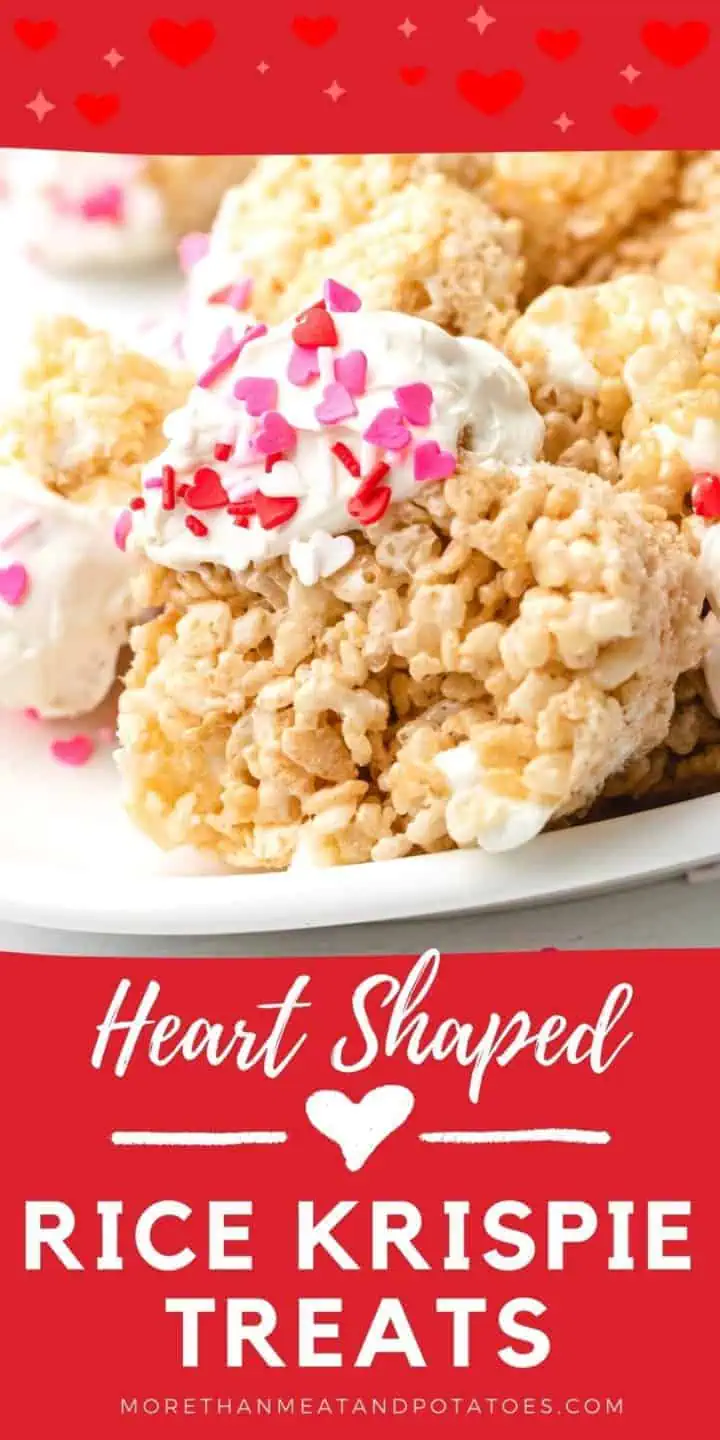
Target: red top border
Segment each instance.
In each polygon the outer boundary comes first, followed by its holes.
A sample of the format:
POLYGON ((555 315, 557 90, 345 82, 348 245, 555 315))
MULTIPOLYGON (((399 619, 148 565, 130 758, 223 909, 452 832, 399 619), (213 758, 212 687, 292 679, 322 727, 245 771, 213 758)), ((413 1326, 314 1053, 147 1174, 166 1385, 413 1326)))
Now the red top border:
POLYGON ((5 146, 163 153, 236 153, 530 149, 703 148, 718 142, 720 131, 712 103, 720 53, 718 0, 697 0, 689 13, 681 0, 440 0, 266 0, 261 4, 190 0, 127 0, 120 6, 88 6, 87 0, 33 0, 32 16, 4 5, 0 28, 3 84, 0 96, 0 142, 5 146))

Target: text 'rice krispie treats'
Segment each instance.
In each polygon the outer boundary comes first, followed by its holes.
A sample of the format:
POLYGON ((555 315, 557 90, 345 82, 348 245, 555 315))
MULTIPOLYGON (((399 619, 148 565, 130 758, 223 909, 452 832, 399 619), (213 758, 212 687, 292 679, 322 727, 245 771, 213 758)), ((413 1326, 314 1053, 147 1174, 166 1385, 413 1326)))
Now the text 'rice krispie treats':
POLYGON ((680 158, 676 152, 578 152, 507 153, 494 155, 489 176, 482 182, 482 194, 499 214, 521 221, 523 228, 523 251, 527 264, 523 298, 527 302, 551 285, 572 283, 603 256, 612 255, 621 237, 672 202, 679 182, 680 158))
POLYGON ((328 281, 324 298, 290 325, 250 334, 229 363, 203 377, 186 410, 168 420, 169 447, 146 474, 145 507, 133 516, 133 539, 158 567, 145 575, 142 600, 158 614, 131 634, 134 656, 120 713, 121 767, 129 812, 162 846, 199 845, 235 866, 282 868, 295 861, 346 863, 475 844, 498 851, 524 842, 548 822, 588 805, 615 769, 652 749, 668 731, 677 675, 696 664, 701 652, 700 577, 676 526, 647 520, 641 502, 594 476, 537 462, 543 429, 520 377, 498 351, 478 340, 455 338, 419 317, 364 311, 352 289, 328 281))
MULTIPOLYGON (((186 332, 187 356, 193 368, 201 369, 218 338, 248 316, 270 324, 291 317, 316 294, 325 274, 342 274, 346 282, 362 290, 372 308, 398 309, 430 319, 452 331, 499 342, 515 314, 524 272, 519 222, 502 219, 476 194, 440 170, 441 157, 389 156, 298 157, 262 160, 245 182, 226 194, 206 251, 192 267, 189 278, 189 311, 186 332)), ((443 167, 453 175, 465 173, 451 156, 443 167)))
POLYGON ((31 256, 52 269, 67 270, 96 265, 124 265, 146 262, 172 254, 179 239, 189 231, 206 229, 212 222, 224 192, 243 178, 252 165, 252 157, 224 156, 152 156, 42 151, 24 151, 12 153, 9 163, 9 193, 15 208, 20 238, 31 256))
POLYGON ((118 654, 133 614, 129 588, 139 561, 125 552, 127 529, 123 510, 138 492, 142 466, 162 447, 164 417, 185 398, 189 385, 185 375, 169 373, 145 357, 118 348, 108 336, 66 317, 39 325, 18 381, 17 395, 0 413, 0 708, 32 708, 44 715, 74 715, 94 709, 113 683, 118 654))

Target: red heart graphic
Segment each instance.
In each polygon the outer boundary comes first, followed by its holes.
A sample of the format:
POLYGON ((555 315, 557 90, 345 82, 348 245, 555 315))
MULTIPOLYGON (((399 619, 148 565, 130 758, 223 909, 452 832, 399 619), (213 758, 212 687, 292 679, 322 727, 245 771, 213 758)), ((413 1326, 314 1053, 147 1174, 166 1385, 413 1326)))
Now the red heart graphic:
POLYGON ((18 39, 28 48, 36 52, 42 50, 56 38, 58 31, 57 23, 52 20, 35 21, 26 19, 20 19, 14 22, 14 31, 18 39))
POLYGON ((524 77, 516 70, 506 70, 487 75, 474 70, 464 70, 457 75, 457 87, 462 97, 483 114, 489 116, 497 114, 505 109, 519 97, 524 88, 524 77))
POLYGON ((121 98, 116 94, 110 93, 104 94, 82 93, 75 97, 74 104, 81 116, 93 124, 104 124, 118 113, 121 98))
POLYGON ((194 510, 207 510, 223 508, 228 503, 228 496, 221 482, 218 474, 210 467, 202 466, 195 473, 192 481, 185 494, 185 503, 194 510))
POLYGON ((658 107, 650 104, 634 106, 625 104, 618 104, 613 108, 612 115, 618 125, 630 134, 639 135, 648 130, 657 119, 659 115, 658 107))
POLYGON ((549 57, 559 61, 565 60, 571 57, 578 49, 581 37, 579 32, 573 29, 555 30, 543 28, 537 31, 535 38, 538 48, 549 57))
POLYGON ((710 28, 707 23, 700 21, 687 21, 677 25, 661 21, 647 23, 640 32, 643 42, 652 55, 669 65, 676 67, 682 67, 697 57, 707 46, 710 35, 710 28))
POLYGON ((312 17, 301 15, 293 18, 291 27, 296 38, 313 47, 321 47, 336 35, 338 28, 338 22, 336 18, 329 16, 312 17))
POLYGON ((214 41, 216 33, 213 21, 206 19, 199 19, 185 23, 166 18, 159 18, 151 24, 148 32, 150 40, 161 55, 181 67, 186 67, 194 63, 208 51, 214 41))
POLYGON ((401 67, 399 71, 399 76, 403 83, 410 87, 414 87, 422 83, 425 79, 427 75, 427 67, 423 66, 417 66, 413 67, 401 67))

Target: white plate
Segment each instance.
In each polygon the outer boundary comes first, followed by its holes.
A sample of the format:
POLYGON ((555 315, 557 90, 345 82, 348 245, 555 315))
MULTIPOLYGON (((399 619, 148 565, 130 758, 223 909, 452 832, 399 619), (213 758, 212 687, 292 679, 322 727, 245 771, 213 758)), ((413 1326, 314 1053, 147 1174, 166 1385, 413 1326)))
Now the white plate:
POLYGON ((543 836, 523 849, 502 857, 463 851, 335 870, 305 869, 280 874, 240 875, 220 871, 189 851, 165 856, 131 827, 120 806, 118 781, 109 740, 99 740, 94 758, 83 769, 64 766, 50 755, 51 739, 73 734, 78 725, 43 724, 8 714, 0 718, 0 921, 87 932, 152 935, 244 934, 484 911, 559 899, 659 878, 720 860, 720 795, 689 801, 655 811, 543 836))

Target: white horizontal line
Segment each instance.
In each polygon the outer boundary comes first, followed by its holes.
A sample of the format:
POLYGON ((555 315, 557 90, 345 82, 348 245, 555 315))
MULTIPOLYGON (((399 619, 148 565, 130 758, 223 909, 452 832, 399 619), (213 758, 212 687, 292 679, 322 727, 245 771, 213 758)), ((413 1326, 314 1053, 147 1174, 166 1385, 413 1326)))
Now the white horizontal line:
POLYGON ((604 1145, 609 1143, 611 1139, 610 1133, 606 1131, 555 1128, 557 1129, 538 1129, 495 1131, 454 1131, 421 1133, 419 1138, 426 1143, 435 1144, 494 1144, 517 1143, 564 1143, 571 1144, 604 1145))
POLYGON ((231 1147, 245 1145, 273 1145, 285 1143, 288 1138, 287 1132, 281 1131, 202 1132, 166 1132, 116 1131, 111 1134, 111 1143, 118 1146, 231 1147))

